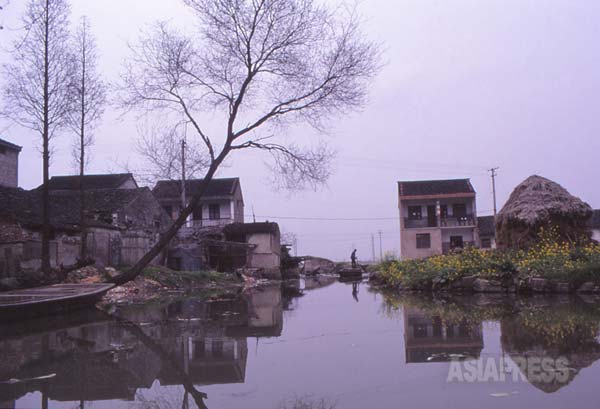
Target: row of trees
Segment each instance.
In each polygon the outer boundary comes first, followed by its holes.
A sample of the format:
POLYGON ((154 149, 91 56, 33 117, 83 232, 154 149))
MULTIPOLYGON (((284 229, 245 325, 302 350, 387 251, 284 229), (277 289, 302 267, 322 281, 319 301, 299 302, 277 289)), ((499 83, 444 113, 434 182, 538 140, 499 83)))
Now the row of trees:
MULTIPOLYGON (((101 118, 106 100, 106 87, 97 71, 96 43, 90 32, 88 20, 84 17, 74 35, 70 29, 70 7, 66 0, 29 0, 22 18, 23 32, 13 45, 11 61, 3 66, 3 105, 0 112, 15 122, 38 133, 41 139, 43 176, 42 199, 42 271, 50 272, 50 252, 49 243, 50 233, 49 192, 48 185, 52 140, 60 130, 70 129, 77 139, 74 145, 74 157, 79 167, 80 179, 82 232, 85 232, 84 219, 83 177, 86 163, 86 150, 93 143, 92 130, 101 118)), ((85 238, 82 242, 82 256, 86 253, 85 238)))
MULTIPOLYGON (((292 138, 284 132, 290 123, 306 123, 321 131, 325 130, 329 118, 361 107, 365 102, 368 85, 379 70, 380 52, 379 45, 364 38, 355 10, 326 7, 313 0, 182 0, 197 19, 198 32, 188 34, 168 23, 158 22, 130 46, 131 54, 127 61, 117 91, 119 108, 136 111, 143 121, 159 117, 161 126, 157 132, 146 136, 141 145, 151 155, 172 154, 176 142, 172 130, 183 127, 188 130, 188 138, 196 147, 197 161, 204 174, 204 182, 174 223, 151 250, 132 269, 115 280, 119 283, 133 278, 165 248, 197 205, 212 177, 231 153, 252 149, 270 153, 273 172, 281 187, 289 189, 313 188, 325 182, 331 173, 332 150, 324 143, 313 144, 304 136, 292 138), (206 112, 219 121, 220 126, 208 126, 206 112)), ((39 131, 44 145, 44 186, 48 180, 49 141, 56 131, 69 120, 73 105, 71 96, 72 83, 66 48, 68 6, 65 0, 30 0, 25 18, 29 33, 22 38, 26 47, 15 48, 15 64, 6 69, 5 103, 11 106, 10 116, 22 124, 39 131)), ((80 116, 81 130, 89 127, 80 116)), ((84 86, 79 95, 86 95, 90 88, 84 86)), ((172 168, 172 161, 166 160, 165 167, 172 168)), ((85 113, 88 119, 100 117, 85 113)), ((86 143, 82 135, 81 147, 86 143)))

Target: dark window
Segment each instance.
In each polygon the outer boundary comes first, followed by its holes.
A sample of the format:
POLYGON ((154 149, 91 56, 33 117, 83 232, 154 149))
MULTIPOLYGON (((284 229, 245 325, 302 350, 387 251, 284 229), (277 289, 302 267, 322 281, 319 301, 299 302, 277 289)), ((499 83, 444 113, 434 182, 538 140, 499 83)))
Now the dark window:
POLYGON ((422 211, 421 206, 408 206, 408 209, 409 219, 414 220, 421 220, 422 218, 422 211))
POLYGON ((168 214, 170 218, 173 218, 173 210, 172 206, 163 206, 163 208, 167 214, 168 214))
POLYGON ((220 219, 220 204, 209 204, 209 219, 214 220, 220 219))
POLYGON ((463 238, 462 236, 451 236, 450 239, 450 247, 451 249, 462 248, 464 247, 463 238))
POLYGON ((491 238, 482 238, 481 241, 481 247, 484 248, 491 248, 491 238))
POLYGON ((442 219, 447 219, 448 215, 448 206, 444 204, 445 205, 440 205, 440 215, 442 219))
POLYGON ((425 233, 427 234, 417 234, 416 237, 416 247, 419 249, 423 249, 430 248, 431 246, 431 238, 429 233, 425 233))
POLYGON ((466 204, 462 203, 458 204, 453 204, 453 216, 456 218, 463 218, 467 216, 466 209, 466 204))

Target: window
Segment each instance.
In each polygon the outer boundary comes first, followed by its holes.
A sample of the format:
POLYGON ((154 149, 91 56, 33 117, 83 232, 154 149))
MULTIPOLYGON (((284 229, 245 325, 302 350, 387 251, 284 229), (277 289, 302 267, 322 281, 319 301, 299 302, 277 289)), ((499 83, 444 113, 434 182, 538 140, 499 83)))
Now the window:
POLYGON ((456 218, 464 218, 467 216, 466 209, 466 204, 462 203, 458 204, 453 204, 453 216, 456 218))
POLYGON ((431 238, 429 233, 425 233, 427 234, 417 234, 416 237, 416 247, 419 249, 426 249, 431 247, 431 238))
POLYGON ((484 248, 491 248, 491 238, 482 238, 481 241, 481 247, 484 248))
POLYGON ((450 248, 452 249, 463 248, 464 246, 463 237, 461 236, 450 236, 450 248))
POLYGON ((412 220, 420 220, 422 219, 422 215, 421 206, 408 206, 408 211, 409 219, 412 220))
POLYGON ((209 219, 213 220, 217 220, 220 219, 220 204, 209 204, 209 219))
POLYGON ((173 218, 173 210, 172 206, 163 206, 163 208, 167 214, 168 214, 170 218, 173 218))

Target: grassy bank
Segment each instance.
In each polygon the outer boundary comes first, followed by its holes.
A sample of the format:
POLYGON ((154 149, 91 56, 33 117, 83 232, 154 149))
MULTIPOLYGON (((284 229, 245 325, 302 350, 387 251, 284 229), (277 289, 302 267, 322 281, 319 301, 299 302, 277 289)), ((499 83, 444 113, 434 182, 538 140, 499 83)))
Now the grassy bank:
POLYGON ((465 249, 459 253, 435 256, 424 259, 400 261, 389 258, 378 265, 378 279, 383 286, 396 289, 435 289, 437 284, 442 284, 437 288, 452 288, 452 284, 468 278, 488 280, 498 283, 509 283, 508 286, 536 278, 540 278, 555 282, 566 282, 573 289, 585 283, 596 283, 600 285, 600 245, 591 243, 585 246, 555 241, 551 235, 545 235, 537 245, 527 250, 484 250, 472 248, 465 249))

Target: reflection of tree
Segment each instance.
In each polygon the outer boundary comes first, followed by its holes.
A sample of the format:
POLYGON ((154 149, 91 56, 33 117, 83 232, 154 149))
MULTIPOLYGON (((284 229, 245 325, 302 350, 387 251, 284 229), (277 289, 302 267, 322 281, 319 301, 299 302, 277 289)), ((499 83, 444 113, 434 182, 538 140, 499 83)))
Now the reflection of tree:
POLYGON ((600 358, 600 344, 597 339, 600 328, 600 315, 597 309, 582 303, 568 303, 549 306, 545 305, 534 306, 513 317, 502 319, 501 324, 501 341, 503 349, 514 359, 519 358, 567 358, 569 367, 569 378, 567 382, 542 382, 530 379, 531 384, 543 391, 549 393, 555 392, 572 381, 581 369, 588 367, 600 358))
POLYGON ((149 349, 160 358, 161 362, 169 367, 178 378, 185 390, 185 393, 189 394, 195 402, 198 408, 203 409, 208 409, 204 402, 207 397, 207 394, 197 390, 185 372, 176 361, 171 358, 168 353, 164 351, 162 347, 158 344, 150 337, 143 332, 137 325, 132 322, 122 318, 113 316, 123 327, 133 335, 149 349))

